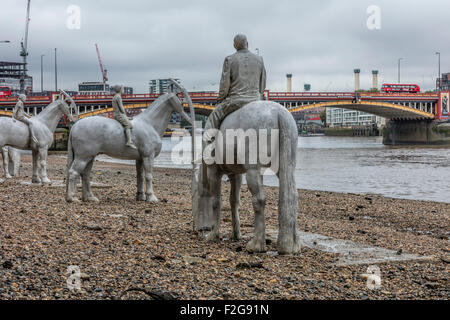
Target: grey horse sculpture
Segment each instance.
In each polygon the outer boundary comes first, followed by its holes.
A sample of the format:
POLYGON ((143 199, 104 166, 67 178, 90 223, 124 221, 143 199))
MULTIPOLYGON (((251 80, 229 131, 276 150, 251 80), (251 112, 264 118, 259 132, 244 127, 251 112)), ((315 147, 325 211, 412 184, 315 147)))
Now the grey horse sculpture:
POLYGON ((231 149, 234 159, 230 162, 225 152, 217 152, 221 148, 216 148, 215 163, 207 166, 208 178, 204 179, 202 175, 203 170, 198 170, 198 174, 193 181, 192 199, 193 203, 194 224, 197 230, 211 230, 206 239, 212 241, 219 241, 221 206, 221 176, 228 175, 231 185, 230 201, 232 214, 232 239, 241 239, 239 215, 240 193, 242 174, 246 173, 247 184, 252 196, 252 200, 255 216, 254 237, 247 243, 247 251, 252 252, 266 252, 266 247, 264 210, 266 199, 263 188, 263 169, 270 167, 279 178, 279 197, 278 208, 279 230, 277 249, 280 254, 293 254, 299 252, 300 246, 297 217, 298 197, 295 181, 294 172, 296 164, 296 153, 298 134, 295 122, 289 111, 278 103, 267 101, 257 101, 248 104, 226 117, 219 128, 223 141, 222 150, 231 149), (244 142, 245 150, 237 150, 239 145, 234 138, 227 138, 227 132, 240 132, 236 137, 242 137, 249 129, 256 133, 267 130, 267 138, 258 133, 252 145, 244 142), (270 161, 262 160, 260 154, 261 146, 266 146, 266 150, 271 150, 270 161), (238 152, 243 152, 245 159, 237 160, 238 152), (250 161, 251 156, 256 157, 256 161, 250 161), (255 150, 255 146, 259 146, 259 150, 255 150))
MULTIPOLYGON (((158 202, 153 190, 152 179, 152 171, 155 157, 159 155, 162 145, 162 138, 173 112, 179 113, 191 124, 191 119, 183 110, 183 103, 172 89, 172 92, 164 94, 154 101, 150 106, 131 121, 133 126, 131 133, 133 141, 137 149, 127 147, 124 130, 121 124, 115 120, 100 116, 88 117, 77 122, 72 128, 69 136, 68 149, 68 174, 66 182, 66 202, 78 202, 76 184, 80 175, 82 180, 82 200, 96 202, 100 201, 92 194, 90 183, 90 174, 95 157, 99 154, 105 154, 116 158, 132 160, 136 160, 137 178, 137 201, 158 202)), ((186 90, 175 81, 171 80, 173 86, 177 87, 187 95, 186 90)))
MULTIPOLYGON (((71 121, 75 121, 72 115, 71 109, 77 110, 75 103, 68 95, 61 91, 60 97, 46 107, 36 116, 29 119, 33 122, 35 134, 39 142, 39 146, 30 139, 29 129, 26 124, 11 118, 0 118, 0 147, 9 146, 19 149, 32 151, 33 165, 32 183, 40 183, 47 184, 51 183, 50 179, 47 177, 46 162, 48 150, 53 142, 54 134, 59 121, 64 113, 71 121), (70 102, 70 108, 63 96, 64 94, 70 102), (40 163, 41 170, 39 178, 38 162, 40 163)), ((9 172, 8 163, 4 161, 5 169, 5 173, 9 172)), ((5 174, 8 179, 9 174, 5 174)))

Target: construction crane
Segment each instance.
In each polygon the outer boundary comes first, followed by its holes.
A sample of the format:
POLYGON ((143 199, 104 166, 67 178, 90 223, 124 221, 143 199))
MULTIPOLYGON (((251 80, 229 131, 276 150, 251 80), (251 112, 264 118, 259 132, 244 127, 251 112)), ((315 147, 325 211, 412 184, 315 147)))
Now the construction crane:
POLYGON ((103 79, 103 83, 106 83, 107 79, 108 81, 107 75, 107 71, 108 70, 104 69, 100 54, 97 43, 95 45, 97 54, 100 67, 100 68, 102 75, 103 79))
POLYGON ((21 42, 21 47, 20 56, 22 56, 24 65, 23 66, 23 71, 21 75, 20 84, 20 93, 25 93, 25 83, 27 63, 27 59, 28 53, 27 49, 28 37, 29 22, 30 18, 29 19, 30 13, 30 0, 28 0, 27 5, 27 12, 25 30, 25 36, 24 41, 21 42))

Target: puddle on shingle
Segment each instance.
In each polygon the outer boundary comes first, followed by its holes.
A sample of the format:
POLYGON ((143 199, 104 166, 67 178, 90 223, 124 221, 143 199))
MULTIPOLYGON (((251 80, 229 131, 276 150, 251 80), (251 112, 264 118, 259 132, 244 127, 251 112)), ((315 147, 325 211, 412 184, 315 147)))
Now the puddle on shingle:
MULTIPOLYGON (((365 264, 370 264, 386 262, 390 262, 418 260, 430 260, 434 257, 428 256, 422 256, 413 254, 405 253, 398 254, 397 251, 346 240, 337 239, 315 233, 305 232, 300 232, 300 237, 301 245, 313 249, 325 252, 339 254, 339 258, 335 265, 339 266, 365 264)), ((278 231, 272 230, 267 230, 266 233, 267 237, 273 241, 277 240, 278 231)))

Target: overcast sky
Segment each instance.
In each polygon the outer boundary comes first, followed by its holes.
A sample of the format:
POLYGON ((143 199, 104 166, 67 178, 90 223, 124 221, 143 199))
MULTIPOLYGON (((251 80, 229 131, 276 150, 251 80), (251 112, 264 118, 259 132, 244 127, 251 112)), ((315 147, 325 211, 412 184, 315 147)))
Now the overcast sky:
MULTIPOLYGON (((273 91, 284 91, 286 87, 285 73, 293 73, 293 91, 303 91, 303 83, 310 83, 313 91, 350 91, 354 89, 353 68, 361 68, 361 87, 368 90, 371 85, 371 70, 379 69, 379 82, 397 82, 397 61, 401 56, 401 82, 419 84, 423 90, 434 88, 438 69, 437 51, 441 51, 441 72, 450 72, 450 0, 415 0, 382 1, 370 0, 271 1, 265 0, 188 1, 184 0, 159 1, 149 0, 95 0, 31 0, 29 39, 29 72, 34 78, 34 91, 40 91, 40 56, 44 53, 44 89, 54 89, 54 48, 58 47, 58 84, 60 88, 74 90, 81 81, 101 81, 101 75, 94 45, 98 44, 111 84, 119 83, 134 87, 136 93, 147 93, 149 79, 172 77, 180 78, 188 90, 217 90, 224 56, 234 53, 232 39, 237 32, 248 35, 250 51, 258 48, 265 61, 268 78, 267 88, 273 91), (69 16, 66 9, 71 5, 78 5, 81 11, 81 29, 68 29, 66 23, 69 16), (380 7, 380 29, 370 30, 367 26, 367 9, 371 4, 380 7)), ((12 43, 0 43, 0 61, 19 61, 20 42, 24 35, 27 0, 1 0, 0 21, 0 40, 10 40, 12 43)))

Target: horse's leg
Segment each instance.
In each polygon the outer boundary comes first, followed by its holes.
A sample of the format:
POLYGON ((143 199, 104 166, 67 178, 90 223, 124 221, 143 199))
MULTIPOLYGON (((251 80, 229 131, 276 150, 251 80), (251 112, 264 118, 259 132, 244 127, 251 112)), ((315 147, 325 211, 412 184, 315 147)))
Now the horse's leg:
POLYGON ((154 193, 153 188, 152 180, 153 176, 152 177, 152 172, 154 161, 154 154, 151 155, 151 156, 143 158, 143 164, 145 173, 146 189, 146 201, 149 202, 158 202, 158 200, 154 193))
POLYGON ((95 202, 99 202, 99 199, 93 195, 91 188, 91 176, 90 176, 93 165, 94 159, 91 159, 87 164, 84 170, 81 174, 82 182, 82 200, 85 201, 95 202))
POLYGON ((229 175, 231 185, 230 202, 232 214, 231 217, 232 225, 233 229, 232 234, 232 239, 237 240, 241 240, 240 223, 239 211, 240 201, 240 192, 242 181, 242 174, 229 175))
POLYGON ((8 147, 3 147, 5 148, 2 148, 3 160, 3 164, 5 173, 5 177, 6 179, 10 179, 13 177, 10 175, 9 168, 9 158, 8 147))
POLYGON ((9 171, 10 175, 14 176, 18 176, 20 173, 20 154, 18 150, 13 148, 8 148, 9 162, 9 171))
POLYGON ((143 161, 140 159, 136 161, 137 181, 137 193, 136 200, 139 201, 145 201, 146 197, 144 187, 145 178, 144 171, 143 161))
POLYGON ((218 168, 214 166, 208 166, 207 170, 209 193, 212 197, 212 216, 213 214, 212 223, 212 231, 208 234, 207 239, 209 241, 220 241, 220 229, 221 207, 221 180, 222 174, 220 174, 218 168))
MULTIPOLYGON (((1 147, 2 151, 1 149, 2 152, 1 153, 3 157, 3 161, 4 159, 4 153, 3 149, 5 148, 1 147)), ((4 181, 1 177, 0 179, 0 183, 3 183, 4 181)), ((5 170, 5 174, 6 176, 6 172, 5 170)))
POLYGON ((69 202, 79 202, 77 195, 77 182, 80 175, 85 169, 85 168, 88 163, 86 160, 74 159, 68 171, 67 184, 67 188, 66 201, 69 202))
POLYGON ((38 161, 39 153, 38 151, 33 149, 32 152, 32 158, 33 162, 32 169, 32 183, 38 184, 41 183, 41 178, 39 177, 38 170, 38 161))
POLYGON ((42 183, 45 184, 50 184, 51 182, 49 178, 47 176, 47 165, 46 167, 47 153, 48 152, 47 148, 40 148, 39 151, 40 163, 41 169, 41 173, 42 183))
POLYGON ((254 237, 248 242, 247 247, 248 252, 266 252, 265 233, 265 223, 264 210, 266 199, 265 194, 263 189, 262 176, 258 168, 251 168, 246 173, 247 183, 249 188, 252 195, 252 202, 255 214, 254 237))

